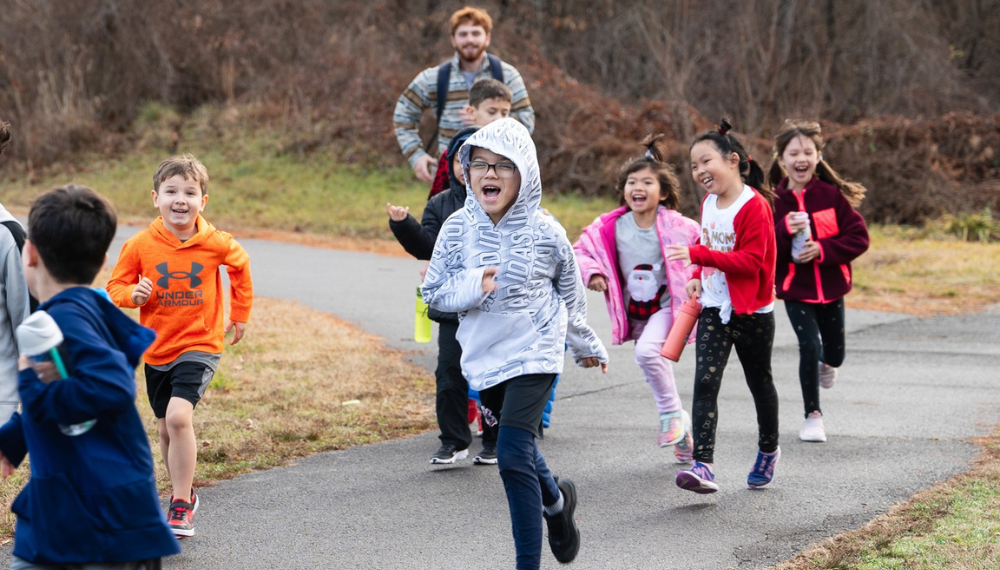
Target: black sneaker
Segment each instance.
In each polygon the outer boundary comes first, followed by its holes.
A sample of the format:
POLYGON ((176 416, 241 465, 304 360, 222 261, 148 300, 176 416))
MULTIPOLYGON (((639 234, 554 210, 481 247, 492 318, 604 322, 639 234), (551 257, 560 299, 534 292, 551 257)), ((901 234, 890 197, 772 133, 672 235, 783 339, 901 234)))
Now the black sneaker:
POLYGON ((479 465, 495 465, 498 463, 497 454, 495 446, 484 446, 481 452, 474 458, 473 463, 479 465))
POLYGON ((574 520, 574 513, 577 501, 577 495, 574 483, 568 478, 561 479, 555 478, 563 497, 564 505, 560 513, 553 515, 544 514, 544 518, 547 524, 549 533, 548 538, 551 549, 555 557, 559 562, 566 563, 573 561, 577 555, 580 547, 580 534, 574 520))
POLYGON ((430 464, 453 464, 458 460, 466 459, 468 455, 468 449, 458 450, 456 446, 449 444, 443 444, 430 460, 430 464))

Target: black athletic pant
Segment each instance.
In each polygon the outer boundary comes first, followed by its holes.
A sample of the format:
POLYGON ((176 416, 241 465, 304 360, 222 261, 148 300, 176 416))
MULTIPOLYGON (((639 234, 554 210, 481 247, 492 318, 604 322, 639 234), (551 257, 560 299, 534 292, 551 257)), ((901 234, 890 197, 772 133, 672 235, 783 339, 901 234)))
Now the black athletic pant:
MULTIPOLYGON (((436 414, 441 433, 439 437, 442 443, 454 445, 459 450, 468 448, 472 442, 472 435, 469 429, 468 414, 468 384, 462 374, 460 362, 462 353, 461 345, 456 338, 458 323, 444 321, 439 323, 438 345, 439 349, 436 376, 436 414)), ((483 423, 483 447, 496 447, 496 429, 483 423)))
POLYGON ((785 300, 785 306, 789 319, 798 338, 800 356, 799 375, 806 417, 814 411, 821 411, 819 400, 819 363, 823 362, 832 367, 838 367, 843 363, 845 356, 845 329, 844 300, 842 298, 832 302, 823 304, 785 300))
POLYGON ((771 372, 771 356, 775 329, 774 312, 758 314, 742 315, 733 314, 728 324, 722 324, 718 308, 705 308, 699 318, 696 341, 696 370, 692 409, 694 460, 704 463, 713 463, 718 414, 717 401, 723 375, 731 350, 734 344, 755 403, 759 433, 758 446, 763 453, 772 453, 778 448, 778 398, 771 372))

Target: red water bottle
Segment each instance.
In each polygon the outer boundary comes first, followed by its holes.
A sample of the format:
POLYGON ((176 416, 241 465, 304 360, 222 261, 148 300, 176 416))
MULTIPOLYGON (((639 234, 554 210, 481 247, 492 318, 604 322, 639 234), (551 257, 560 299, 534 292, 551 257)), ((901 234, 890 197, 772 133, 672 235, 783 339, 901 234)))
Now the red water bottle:
POLYGON ((667 338, 660 352, 662 356, 677 363, 700 314, 702 307, 697 298, 693 297, 683 304, 677 317, 670 330, 667 338))

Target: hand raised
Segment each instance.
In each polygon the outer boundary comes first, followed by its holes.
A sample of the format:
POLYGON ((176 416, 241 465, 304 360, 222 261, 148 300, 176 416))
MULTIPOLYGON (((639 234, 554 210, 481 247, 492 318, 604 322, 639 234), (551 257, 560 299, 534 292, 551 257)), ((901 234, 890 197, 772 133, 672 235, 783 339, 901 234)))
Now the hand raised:
POLYGON ((390 219, 394 221, 400 222, 405 220, 409 214, 409 208, 407 207, 395 206, 390 203, 386 203, 386 211, 390 219))

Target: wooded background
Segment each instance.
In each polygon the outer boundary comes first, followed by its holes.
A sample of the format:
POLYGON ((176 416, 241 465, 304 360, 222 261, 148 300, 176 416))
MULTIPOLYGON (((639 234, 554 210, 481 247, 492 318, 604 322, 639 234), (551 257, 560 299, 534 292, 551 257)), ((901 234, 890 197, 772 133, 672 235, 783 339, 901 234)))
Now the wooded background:
MULTIPOLYGON (((732 1, 501 0, 480 3, 495 18, 491 52, 515 65, 524 76, 537 116, 536 138, 546 191, 610 194, 618 168, 640 150, 636 144, 647 132, 667 133, 671 157, 685 184, 685 208, 692 209, 698 200, 688 173, 687 145, 696 134, 728 115, 761 162, 770 163, 770 138, 788 118, 819 119, 829 144, 824 156, 845 176, 862 182, 870 189, 862 211, 870 220, 915 223, 949 212, 1000 210, 1000 0, 784 0, 732 1)), ((184 115, 207 105, 239 111, 240 120, 285 133, 284 152, 332 151, 347 161, 374 167, 403 164, 392 131, 391 113, 397 96, 419 71, 451 56, 447 18, 461 3, 432 0, 73 0, 9 0, 0 11, 0 116, 14 125, 13 172, 25 172, 93 150, 114 155, 137 145, 134 124, 151 101, 169 105, 184 115)), ((183 150, 183 141, 175 139, 171 150, 183 150)))

